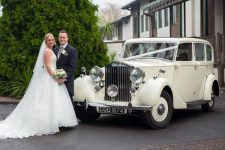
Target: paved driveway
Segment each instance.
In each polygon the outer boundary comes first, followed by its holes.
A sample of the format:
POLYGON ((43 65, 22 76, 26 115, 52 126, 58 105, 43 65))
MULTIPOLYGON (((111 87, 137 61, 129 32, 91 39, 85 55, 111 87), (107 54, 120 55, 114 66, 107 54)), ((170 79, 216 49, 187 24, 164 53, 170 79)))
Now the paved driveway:
MULTIPOLYGON (((138 117, 128 116, 113 116, 105 115, 93 123, 84 123, 80 122, 79 126, 71 130, 64 130, 57 134, 38 137, 37 136, 24 139, 14 139, 0 140, 0 150, 25 150, 23 149, 31 150, 75 150, 151 150, 155 149, 157 150, 161 149, 172 150, 177 149, 181 150, 183 145, 185 147, 193 145, 187 149, 195 149, 204 150, 214 143, 213 150, 219 150, 219 146, 225 148, 224 142, 225 136, 225 99, 219 99, 215 106, 215 111, 208 113, 204 113, 200 108, 196 108, 188 110, 176 110, 168 128, 159 130, 154 130, 146 129, 138 117), (201 146, 205 149, 198 148, 197 146, 201 146)), ((0 118, 1 120, 11 112, 15 108, 15 104, 11 105, 2 104, 0 107, 0 118)))

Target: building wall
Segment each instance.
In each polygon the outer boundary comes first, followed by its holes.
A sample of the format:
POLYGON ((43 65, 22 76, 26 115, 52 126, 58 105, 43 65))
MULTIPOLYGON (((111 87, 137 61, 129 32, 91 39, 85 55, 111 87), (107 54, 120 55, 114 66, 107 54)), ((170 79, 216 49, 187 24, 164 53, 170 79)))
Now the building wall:
POLYGON ((170 37, 170 27, 168 26, 169 27, 158 28, 157 31, 157 37, 170 37))
POLYGON ((133 30, 132 31, 133 33, 132 38, 138 38, 139 36, 139 31, 140 33, 139 28, 139 15, 140 17, 139 12, 139 4, 137 7, 136 4, 134 8, 131 8, 131 14, 133 22, 132 27, 133 30))
POLYGON ((118 36, 114 37, 113 38, 113 39, 111 40, 116 41, 118 40, 118 36))
POLYGON ((201 35, 201 4, 200 0, 191 0, 195 3, 193 4, 195 11, 194 9, 195 14, 193 14, 194 16, 193 15, 194 19, 194 36, 200 37, 201 35))
MULTIPOLYGON (((180 26, 179 28, 180 24, 180 5, 176 5, 176 24, 171 24, 170 27, 170 37, 180 37, 180 26)), ((170 15, 172 15, 171 13, 170 15)))
POLYGON ((147 31, 145 30, 146 28, 146 17, 150 18, 148 16, 144 15, 144 12, 143 11, 145 7, 149 2, 149 0, 143 0, 141 1, 140 2, 140 17, 139 15, 140 21, 139 22, 140 26, 139 24, 140 28, 139 27, 140 31, 140 37, 145 38, 145 37, 149 37, 149 27, 147 31), (142 24, 141 23, 141 17, 143 14, 143 20, 144 18, 143 23, 144 23, 143 26, 144 30, 142 33, 141 28, 142 24))
POLYGON ((123 22, 123 27, 122 31, 123 39, 121 40, 127 40, 133 38, 133 17, 130 17, 128 20, 123 22))
POLYGON ((211 36, 209 35, 214 35, 215 33, 215 1, 213 0, 208 0, 208 35, 211 36))
POLYGON ((215 33, 221 33, 222 35, 223 31, 223 22, 224 24, 223 20, 223 16, 224 14, 225 15, 224 13, 223 15, 223 2, 222 0, 215 0, 215 33))
POLYGON ((200 37, 201 35, 201 9, 200 5, 201 3, 200 2, 202 1, 198 0, 190 0, 186 2, 186 18, 185 16, 186 22, 186 35, 187 37, 191 37, 195 36, 200 37))
POLYGON ((121 55, 123 51, 123 45, 124 41, 105 41, 106 44, 108 48, 108 53, 107 53, 109 56, 114 54, 115 53, 116 54, 116 58, 118 58, 120 53, 121 55))
POLYGON ((168 24, 169 25, 165 26, 165 12, 164 10, 166 9, 162 9, 161 14, 162 12, 162 27, 159 27, 159 18, 158 20, 159 16, 159 12, 158 10, 156 17, 157 15, 157 37, 170 37, 170 21, 169 17, 170 19, 169 9, 167 9, 168 13, 168 24))

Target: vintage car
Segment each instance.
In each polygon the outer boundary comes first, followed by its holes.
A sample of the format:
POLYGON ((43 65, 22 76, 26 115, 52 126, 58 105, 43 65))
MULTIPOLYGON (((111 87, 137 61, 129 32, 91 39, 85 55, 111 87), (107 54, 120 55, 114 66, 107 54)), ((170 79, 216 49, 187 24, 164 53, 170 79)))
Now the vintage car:
POLYGON ((149 127, 156 129, 162 128, 168 125, 173 114, 173 109, 184 109, 200 105, 204 111, 208 112, 213 110, 215 100, 215 96, 219 96, 218 71, 214 66, 214 54, 212 45, 207 41, 196 38, 139 38, 127 40, 124 44, 124 51, 120 59, 109 64, 102 68, 95 66, 91 68, 88 75, 83 67, 83 73, 75 81, 75 94, 74 98, 76 115, 82 121, 94 121, 102 114, 137 114, 141 116, 145 124, 149 127))

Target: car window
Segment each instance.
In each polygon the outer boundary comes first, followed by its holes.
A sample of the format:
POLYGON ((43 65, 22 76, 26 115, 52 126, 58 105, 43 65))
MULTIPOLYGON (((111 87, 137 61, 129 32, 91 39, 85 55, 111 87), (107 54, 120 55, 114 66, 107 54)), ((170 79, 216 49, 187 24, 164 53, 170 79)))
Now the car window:
POLYGON ((194 44, 195 50, 195 55, 196 61, 204 61, 204 55, 205 57, 204 52, 204 44, 200 43, 196 43, 194 44))
POLYGON ((177 54, 176 60, 179 61, 192 61, 192 43, 181 43, 180 45, 179 43, 177 54))
MULTIPOLYGON (((160 58, 164 59, 173 60, 174 53, 174 49, 169 49, 169 50, 161 52, 160 52, 150 55, 147 56, 147 57, 151 56, 150 57, 160 58)), ((155 43, 156 47, 155 45, 155 50, 160 50, 171 47, 175 45, 174 43, 155 43)))
POLYGON ((206 45, 206 53, 207 61, 211 61, 212 59, 212 50, 210 45, 206 45))
POLYGON ((153 54, 151 54, 143 56, 143 58, 158 58, 162 59, 173 60, 173 59, 175 48, 173 47, 177 44, 176 43, 172 43, 156 42, 152 42, 150 43, 132 43, 126 44, 124 53, 123 58, 125 58, 129 57, 143 54, 153 52, 153 54))

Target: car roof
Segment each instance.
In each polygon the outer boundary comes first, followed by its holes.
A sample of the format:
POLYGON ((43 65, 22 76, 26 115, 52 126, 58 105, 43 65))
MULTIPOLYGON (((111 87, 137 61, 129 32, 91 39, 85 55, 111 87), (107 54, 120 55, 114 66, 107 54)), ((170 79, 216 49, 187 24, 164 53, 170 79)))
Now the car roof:
POLYGON ((162 42, 175 43, 190 42, 203 42, 211 45, 208 41, 198 38, 136 38, 134 39, 130 39, 125 42, 126 43, 136 43, 151 42, 162 42))

